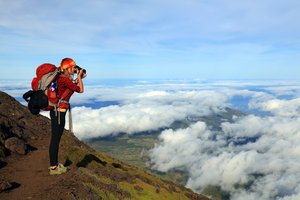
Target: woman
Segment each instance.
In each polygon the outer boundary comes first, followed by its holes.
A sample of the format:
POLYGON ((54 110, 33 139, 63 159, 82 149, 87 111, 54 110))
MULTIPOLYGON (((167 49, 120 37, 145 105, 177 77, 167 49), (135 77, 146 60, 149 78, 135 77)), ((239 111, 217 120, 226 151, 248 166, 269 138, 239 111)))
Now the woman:
POLYGON ((50 111, 51 125, 52 134, 49 149, 50 165, 49 170, 51 175, 61 174, 67 172, 67 168, 62 165, 63 164, 58 163, 58 156, 59 146, 60 140, 64 130, 65 122, 66 111, 68 110, 69 106, 69 101, 71 97, 74 92, 82 93, 84 92, 84 88, 82 80, 87 75, 83 73, 83 69, 79 70, 76 68, 76 64, 73 59, 69 58, 64 58, 61 62, 59 69, 60 69, 61 73, 57 80, 57 93, 58 97, 63 98, 63 99, 59 104, 57 108, 50 111), (74 73, 77 73, 77 78, 73 84, 73 77, 74 73))

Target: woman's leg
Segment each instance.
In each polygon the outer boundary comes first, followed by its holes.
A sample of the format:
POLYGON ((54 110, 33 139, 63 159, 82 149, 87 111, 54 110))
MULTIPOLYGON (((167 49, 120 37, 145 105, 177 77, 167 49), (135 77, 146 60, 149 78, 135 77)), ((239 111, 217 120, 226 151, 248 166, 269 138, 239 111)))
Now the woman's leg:
POLYGON ((58 157, 59 145, 61 137, 62 136, 65 124, 65 118, 66 112, 57 112, 57 115, 54 110, 51 110, 50 112, 51 124, 51 131, 52 131, 49 149, 50 165, 51 166, 56 166, 58 163, 58 157))

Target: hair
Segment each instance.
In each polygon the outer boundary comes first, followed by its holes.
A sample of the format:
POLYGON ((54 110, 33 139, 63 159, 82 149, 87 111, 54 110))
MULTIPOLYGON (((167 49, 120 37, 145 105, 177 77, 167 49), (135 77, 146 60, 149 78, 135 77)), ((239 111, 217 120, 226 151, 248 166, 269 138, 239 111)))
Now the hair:
POLYGON ((63 69, 62 67, 59 67, 59 72, 60 70, 61 74, 65 75, 71 78, 70 74, 67 69, 63 69))

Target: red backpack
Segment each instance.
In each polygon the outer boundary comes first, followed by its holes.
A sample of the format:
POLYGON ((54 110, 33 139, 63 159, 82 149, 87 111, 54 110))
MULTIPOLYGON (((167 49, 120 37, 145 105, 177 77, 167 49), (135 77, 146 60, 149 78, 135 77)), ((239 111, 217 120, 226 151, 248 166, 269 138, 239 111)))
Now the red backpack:
POLYGON ((41 65, 36 69, 36 77, 33 78, 31 83, 32 89, 24 94, 23 97, 28 103, 28 107, 32 114, 38 114, 40 110, 40 109, 45 110, 49 110, 56 109, 60 103, 60 102, 64 101, 63 99, 68 95, 69 91, 67 90, 63 93, 62 97, 58 97, 57 92, 57 80, 60 75, 60 73, 58 69, 55 65, 49 63, 45 63, 41 65))
POLYGON ((32 88, 34 91, 43 90, 47 96, 48 98, 48 106, 44 108, 41 109, 45 110, 49 110, 53 109, 53 106, 57 104, 59 100, 58 96, 57 95, 57 84, 56 86, 57 79, 60 74, 58 68, 54 65, 47 63, 40 65, 36 70, 36 77, 33 78, 31 84, 32 88))

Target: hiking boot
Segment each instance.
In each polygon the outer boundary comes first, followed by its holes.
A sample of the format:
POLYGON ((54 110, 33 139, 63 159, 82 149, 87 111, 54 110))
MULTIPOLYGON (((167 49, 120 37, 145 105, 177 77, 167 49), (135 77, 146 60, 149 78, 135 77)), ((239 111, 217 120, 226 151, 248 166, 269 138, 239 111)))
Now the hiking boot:
POLYGON ((67 172, 67 168, 62 165, 63 164, 58 164, 55 169, 51 169, 51 167, 49 167, 49 174, 52 175, 57 175, 62 174, 67 172))
POLYGON ((49 169, 49 174, 52 175, 57 175, 65 173, 67 171, 62 171, 57 167, 54 169, 49 169))
POLYGON ((58 169, 64 173, 67 172, 68 168, 63 165, 64 164, 59 163, 57 167, 60 168, 58 169))

